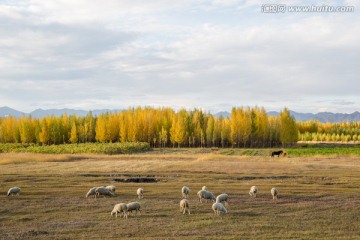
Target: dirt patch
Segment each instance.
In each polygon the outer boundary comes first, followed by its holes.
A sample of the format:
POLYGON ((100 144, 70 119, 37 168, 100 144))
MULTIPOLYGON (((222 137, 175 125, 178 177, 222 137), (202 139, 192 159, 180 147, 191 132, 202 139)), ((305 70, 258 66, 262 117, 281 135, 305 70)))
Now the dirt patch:
POLYGON ((118 178, 112 180, 116 182, 135 183, 151 183, 158 182, 159 180, 155 178, 149 177, 137 177, 135 178, 124 178, 126 179, 118 178))
POLYGON ((232 178, 232 180, 249 180, 266 179, 271 179, 280 180, 285 179, 298 178, 300 177, 294 176, 246 176, 242 177, 232 178))
POLYGON ((41 235, 46 235, 50 233, 46 231, 41 231, 31 230, 29 231, 21 234, 22 239, 23 238, 31 237, 35 237, 41 235))
POLYGON ((253 180, 264 179, 275 180, 294 179, 302 179, 316 182, 319 181, 331 181, 336 180, 336 178, 330 177, 320 177, 302 176, 246 176, 242 177, 230 178, 232 180, 253 180))

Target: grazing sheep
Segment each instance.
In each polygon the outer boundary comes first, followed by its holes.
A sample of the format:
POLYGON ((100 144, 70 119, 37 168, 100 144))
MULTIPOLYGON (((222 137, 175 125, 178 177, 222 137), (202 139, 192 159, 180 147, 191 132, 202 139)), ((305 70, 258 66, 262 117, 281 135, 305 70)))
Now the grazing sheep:
POLYGON ((135 211, 135 214, 133 215, 136 215, 138 211, 141 213, 140 207, 141 209, 141 204, 138 202, 131 202, 127 204, 127 211, 132 213, 132 211, 135 211))
POLYGON ((205 199, 207 203, 208 198, 209 199, 210 199, 215 202, 216 200, 215 196, 210 192, 209 191, 201 190, 196 194, 198 194, 199 200, 202 204, 202 199, 205 199))
POLYGON ((88 192, 87 191, 86 198, 93 195, 96 197, 96 192, 95 191, 97 187, 95 187, 91 188, 88 192))
POLYGON ((256 195, 258 191, 258 187, 256 186, 252 186, 250 189, 249 194, 250 196, 256 198, 256 195))
POLYGON ((7 196, 13 195, 17 194, 15 195, 18 195, 20 194, 20 190, 22 190, 18 187, 13 187, 9 189, 7 193, 7 196))
POLYGON ((278 189, 274 188, 272 188, 271 191, 272 197, 273 195, 273 200, 277 200, 279 193, 278 189))
POLYGON ((120 204, 116 204, 113 209, 111 213, 111 217, 112 216, 115 214, 117 219, 117 217, 118 213, 120 213, 122 217, 127 219, 128 217, 127 210, 128 212, 127 205, 128 204, 122 203, 118 203, 120 204))
POLYGON ((180 202, 180 212, 184 212, 182 213, 185 214, 187 210, 188 214, 190 214, 189 201, 188 199, 182 199, 180 202))
POLYGON ((205 185, 204 187, 203 185, 202 190, 208 191, 208 189, 205 185))
POLYGON ((107 189, 114 193, 115 193, 116 187, 112 185, 108 186, 106 186, 107 189))
POLYGON ((188 196, 190 193, 190 189, 188 187, 184 186, 182 188, 182 197, 184 198, 188 198, 188 196))
POLYGON ((138 188, 137 190, 137 194, 139 199, 143 198, 143 194, 144 192, 143 188, 138 188))
MULTIPOLYGON (((90 196, 94 196, 96 199, 96 189, 100 187, 94 187, 90 189, 89 190, 87 194, 86 193, 86 198, 90 196)), ((105 187, 103 186, 99 186, 103 188, 105 187)))
POLYGON ((222 203, 218 202, 214 203, 212 206, 212 210, 213 210, 215 215, 220 215, 221 213, 221 212, 226 214, 227 213, 229 212, 227 210, 222 203))
POLYGON ((224 202, 226 207, 228 204, 229 196, 226 194, 225 193, 218 195, 216 198, 216 202, 220 203, 224 202))
POLYGON ((114 193, 105 187, 98 187, 95 189, 96 195, 94 196, 99 197, 101 195, 103 195, 105 197, 106 195, 112 197, 114 196, 114 193))

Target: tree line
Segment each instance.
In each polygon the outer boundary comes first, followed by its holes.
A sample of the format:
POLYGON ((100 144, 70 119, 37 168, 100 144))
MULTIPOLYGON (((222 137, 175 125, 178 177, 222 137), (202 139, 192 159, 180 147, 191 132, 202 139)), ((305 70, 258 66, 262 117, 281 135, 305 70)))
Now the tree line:
POLYGON ((216 116, 199 109, 189 111, 182 109, 177 112, 170 108, 137 107, 114 113, 106 113, 94 117, 90 111, 84 118, 75 115, 49 116, 37 119, 31 116, 18 118, 10 117, 0 118, 0 143, 29 143, 42 145, 96 142, 104 143, 109 142, 147 142, 153 147, 272 147, 290 144, 298 141, 298 125, 287 109, 283 109, 277 117, 268 115, 263 107, 233 107, 229 117, 216 116))
POLYGON ((326 122, 328 123, 322 123, 318 121, 314 120, 313 121, 301 122, 297 122, 299 133, 299 141, 328 142, 356 142, 360 141, 360 122, 350 122, 332 123, 326 122))

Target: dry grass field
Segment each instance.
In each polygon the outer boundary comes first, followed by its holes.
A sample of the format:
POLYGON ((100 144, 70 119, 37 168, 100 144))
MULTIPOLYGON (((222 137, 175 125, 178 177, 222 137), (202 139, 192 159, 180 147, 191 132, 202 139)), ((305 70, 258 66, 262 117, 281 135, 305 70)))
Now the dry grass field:
POLYGON ((360 157, 352 156, 320 156, 275 158, 260 156, 231 156, 208 152, 190 152, 168 153, 164 151, 150 153, 127 155, 51 155, 23 153, 12 153, 0 154, 0 239, 120 239, 124 238, 137 239, 360 239, 360 157), (199 203, 196 194, 204 184, 216 195, 226 193, 230 195, 229 214, 214 217, 210 203, 199 203), (137 201, 136 190, 139 186, 145 189, 145 197, 141 199, 142 211, 139 216, 131 216, 127 219, 111 217, 110 213, 115 203, 137 201), (116 185, 116 197, 98 198, 84 198, 91 186, 116 185), (181 188, 185 185, 191 188, 190 203, 191 215, 183 215, 179 210, 179 202, 181 198, 181 188), (154 177, 160 181, 154 183, 129 183, 116 181, 130 177, 154 177), (17 185, 22 189, 20 196, 7 197, 6 193, 9 188, 17 185), (273 203, 270 191, 271 187, 278 187, 280 194, 278 201, 273 203), (259 187, 258 198, 250 198, 248 191, 253 184, 259 187))

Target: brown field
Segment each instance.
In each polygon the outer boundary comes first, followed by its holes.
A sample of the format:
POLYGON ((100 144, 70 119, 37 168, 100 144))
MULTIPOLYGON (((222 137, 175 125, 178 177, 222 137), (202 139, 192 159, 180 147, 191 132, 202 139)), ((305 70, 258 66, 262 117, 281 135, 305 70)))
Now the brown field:
POLYGON ((171 153, 156 153, 127 155, 55 155, 33 154, 0 154, 0 239, 119 239, 123 238, 140 239, 360 239, 360 157, 323 156, 275 158, 254 156, 228 156, 210 152, 204 153, 183 152, 176 154, 171 153), (224 193, 230 194, 229 213, 218 217, 213 214, 210 203, 199 203, 196 194, 204 184, 216 195, 224 193), (140 200, 142 207, 142 215, 132 216, 126 219, 111 217, 110 213, 115 203, 137 201, 136 190, 139 186, 145 189, 145 198, 140 200), (85 194, 92 186, 113 185, 117 186, 115 198, 85 198, 85 194), (184 215, 178 211, 181 198, 181 187, 185 185, 191 188, 190 203, 191 215, 184 215), (133 183, 115 182, 114 179, 145 176, 158 178, 158 183, 133 183), (6 193, 9 188, 18 185, 22 190, 20 196, 7 197, 6 193), (278 187, 281 196, 277 202, 273 202, 270 192, 271 187, 278 187), (252 185, 259 186, 258 198, 250 198, 248 192, 252 185))

